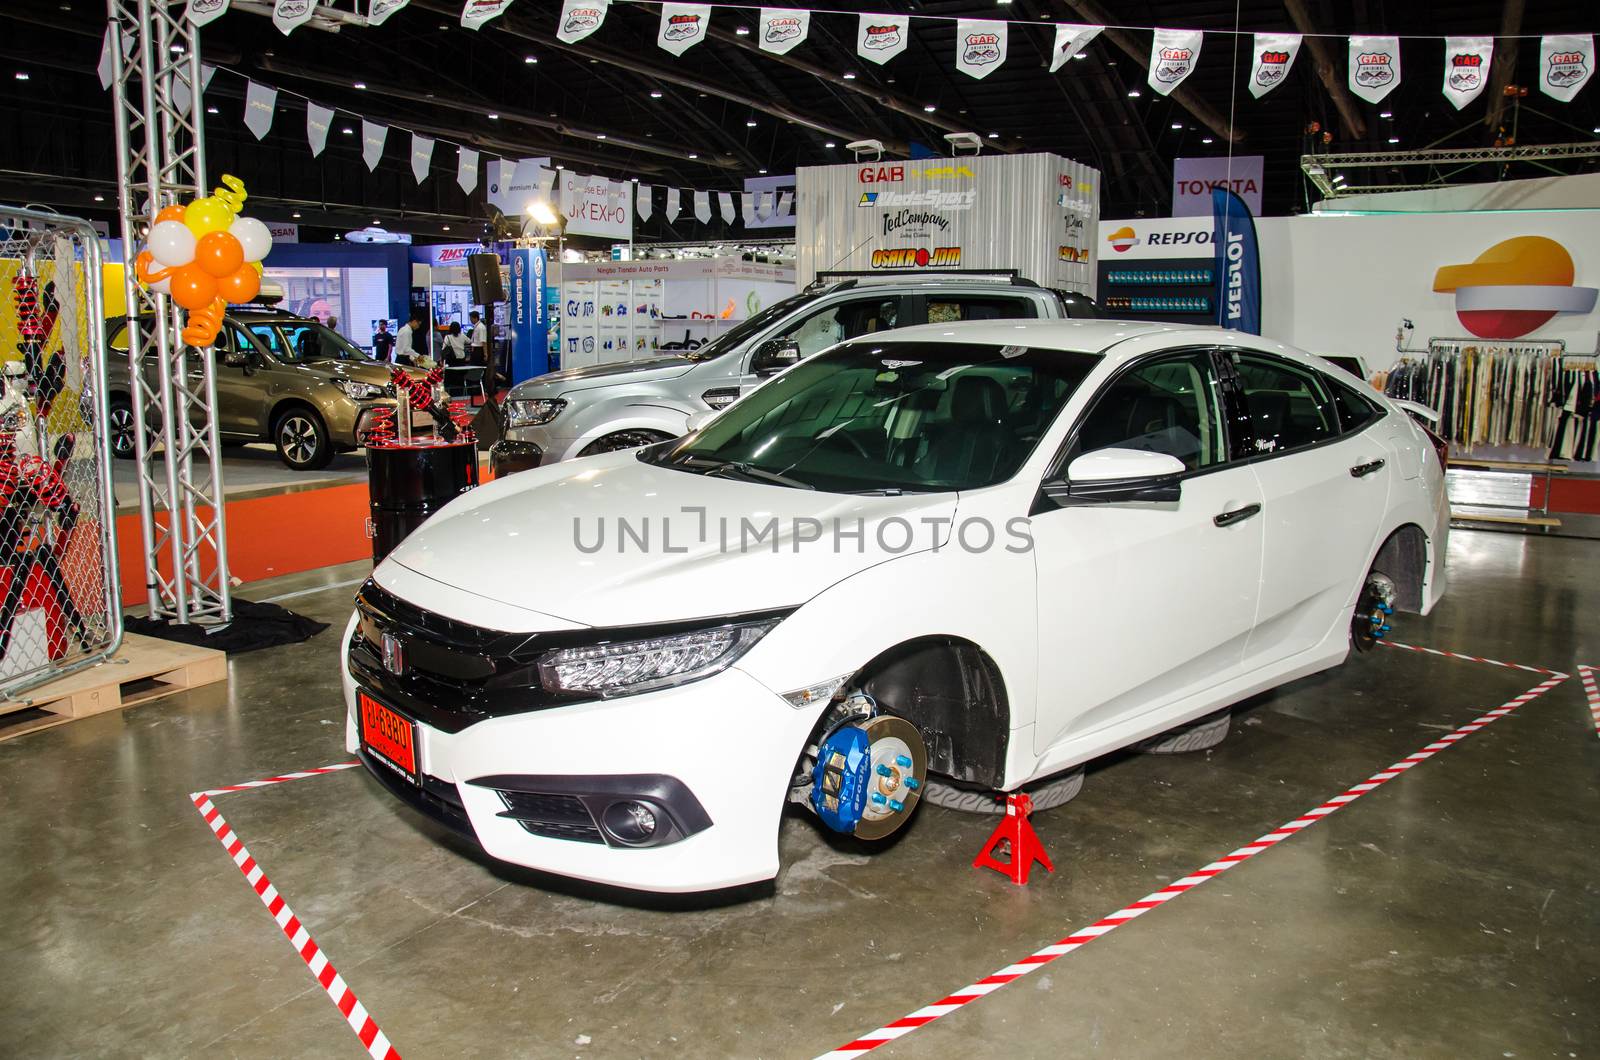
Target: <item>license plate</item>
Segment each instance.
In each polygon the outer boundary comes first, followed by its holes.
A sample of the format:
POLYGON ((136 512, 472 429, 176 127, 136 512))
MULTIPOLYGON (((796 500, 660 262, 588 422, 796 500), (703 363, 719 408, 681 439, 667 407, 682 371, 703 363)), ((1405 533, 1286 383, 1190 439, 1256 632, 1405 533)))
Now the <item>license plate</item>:
POLYGON ((416 749, 416 732, 414 723, 393 709, 381 703, 364 691, 357 690, 357 703, 360 719, 360 738, 363 748, 371 755, 394 770, 411 783, 421 785, 416 749))

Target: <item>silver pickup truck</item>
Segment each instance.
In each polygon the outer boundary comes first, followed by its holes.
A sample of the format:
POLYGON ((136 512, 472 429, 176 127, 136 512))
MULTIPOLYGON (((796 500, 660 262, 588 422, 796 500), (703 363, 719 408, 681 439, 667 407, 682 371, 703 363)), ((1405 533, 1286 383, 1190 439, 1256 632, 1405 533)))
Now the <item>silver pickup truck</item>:
POLYGON ((814 283, 794 296, 774 304, 702 346, 679 355, 556 371, 516 385, 505 403, 504 434, 492 449, 496 475, 575 457, 641 446, 685 434, 689 416, 724 407, 793 363, 847 339, 900 327, 970 320, 1100 317, 1098 307, 1086 296, 1046 289, 1026 280, 947 274, 935 277, 864 277, 814 283))

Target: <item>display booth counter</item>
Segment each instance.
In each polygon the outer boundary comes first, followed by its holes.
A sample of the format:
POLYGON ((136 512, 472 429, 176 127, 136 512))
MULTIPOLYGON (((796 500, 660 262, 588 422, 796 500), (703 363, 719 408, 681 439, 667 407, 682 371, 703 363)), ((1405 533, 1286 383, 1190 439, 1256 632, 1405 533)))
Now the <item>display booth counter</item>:
POLYGON ((560 367, 567 368, 618 362, 696 347, 795 291, 795 273, 790 267, 730 258, 657 261, 652 260, 564 264, 561 274, 560 305, 560 367))

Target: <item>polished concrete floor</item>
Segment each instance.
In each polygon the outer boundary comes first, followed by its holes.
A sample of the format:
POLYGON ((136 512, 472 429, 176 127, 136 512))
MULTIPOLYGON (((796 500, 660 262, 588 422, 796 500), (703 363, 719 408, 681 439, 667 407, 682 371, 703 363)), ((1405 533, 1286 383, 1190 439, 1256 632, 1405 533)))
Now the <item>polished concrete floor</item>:
MULTIPOLYGON (((873 857, 795 815, 782 831, 784 870, 774 885, 713 908, 621 902, 475 859, 356 770, 218 798, 217 804, 401 1053, 411 1057, 812 1057, 958 989, 1237 848, 1537 683, 1530 673, 1385 649, 1246 704, 1225 744, 1200 756, 1119 758, 1093 769, 1078 800, 1035 819, 1057 868, 1023 888, 969 866, 991 822, 925 806, 901 840, 873 857)), ((1600 745, 1576 678, 1276 847, 1059 961, 880 1050, 885 1057, 1301 1057, 1594 1057, 1600 1050, 1600 745)), ((344 760, 333 630, 305 644, 233 659, 231 682, 0 744, 0 1056, 362 1056, 363 1049, 190 805, 188 791, 344 760)), ((1600 660, 1600 559, 1589 542, 1458 531, 1451 542, 1452 592, 1433 617, 1403 623, 1405 641, 1563 669, 1600 660)), ((251 587, 330 623, 342 621, 355 565, 251 587)))

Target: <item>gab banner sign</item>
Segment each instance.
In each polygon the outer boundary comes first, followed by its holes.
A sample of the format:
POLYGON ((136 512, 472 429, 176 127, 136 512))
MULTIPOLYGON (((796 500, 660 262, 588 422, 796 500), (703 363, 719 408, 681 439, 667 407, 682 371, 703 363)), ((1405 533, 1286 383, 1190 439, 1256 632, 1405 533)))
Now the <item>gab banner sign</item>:
POLYGON ((1163 29, 1159 28, 1154 31, 1148 78, 1149 85, 1160 94, 1167 95, 1176 88, 1193 72, 1200 53, 1203 35, 1201 31, 1163 29))

